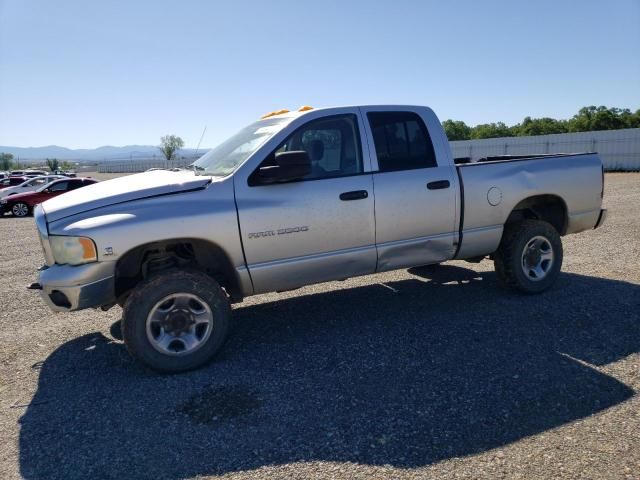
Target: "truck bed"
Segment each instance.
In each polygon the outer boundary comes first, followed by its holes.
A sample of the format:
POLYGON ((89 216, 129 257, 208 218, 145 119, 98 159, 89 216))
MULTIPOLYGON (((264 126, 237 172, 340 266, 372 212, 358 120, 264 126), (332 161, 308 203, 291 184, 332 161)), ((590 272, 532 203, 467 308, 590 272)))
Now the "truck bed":
POLYGON ((471 258, 495 251, 499 244, 505 223, 513 210, 526 206, 527 199, 543 196, 551 202, 561 202, 566 212, 561 234, 574 233, 595 227, 598 220, 602 198, 602 163, 597 154, 592 153, 520 156, 505 156, 487 157, 484 161, 456 165, 460 186, 461 197, 460 236, 456 258, 471 258))
POLYGON ((588 155, 596 154, 596 152, 582 152, 580 153, 563 153, 543 154, 521 155, 499 155, 483 157, 480 158, 474 162, 470 157, 458 157, 454 159, 454 164, 459 165, 482 163, 500 161, 522 160, 526 160, 542 158, 563 157, 571 156, 588 155))

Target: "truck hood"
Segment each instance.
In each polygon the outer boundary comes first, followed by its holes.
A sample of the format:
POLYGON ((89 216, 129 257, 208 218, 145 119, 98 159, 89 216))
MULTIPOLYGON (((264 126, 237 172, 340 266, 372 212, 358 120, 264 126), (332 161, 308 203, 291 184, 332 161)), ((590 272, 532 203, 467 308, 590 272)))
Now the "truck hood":
POLYGON ((196 176, 193 172, 187 171, 174 172, 161 170, 157 170, 118 178, 86 186, 58 196, 43 202, 42 206, 48 221, 52 222, 73 215, 95 209, 124 202, 162 195, 173 194, 203 188, 211 182, 212 178, 207 176, 196 176))

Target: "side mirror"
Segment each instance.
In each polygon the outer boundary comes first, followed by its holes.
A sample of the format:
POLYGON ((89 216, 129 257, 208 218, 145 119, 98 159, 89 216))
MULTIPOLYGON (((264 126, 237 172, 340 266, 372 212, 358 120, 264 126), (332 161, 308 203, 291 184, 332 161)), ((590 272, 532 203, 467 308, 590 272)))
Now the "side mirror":
POLYGON ((299 179, 304 177, 311 172, 311 163, 308 152, 301 150, 299 151, 288 151, 275 154, 275 165, 266 166, 259 168, 259 175, 264 183, 272 183, 288 181, 299 179))

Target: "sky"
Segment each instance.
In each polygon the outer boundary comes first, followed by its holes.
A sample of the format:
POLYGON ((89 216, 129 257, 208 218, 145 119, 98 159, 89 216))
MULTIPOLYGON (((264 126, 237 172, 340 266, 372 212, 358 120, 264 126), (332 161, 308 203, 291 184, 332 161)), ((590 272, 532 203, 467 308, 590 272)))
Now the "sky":
POLYGON ((161 135, 172 133, 183 137, 187 147, 196 147, 206 126, 201 148, 211 147, 266 112, 283 108, 368 104, 414 104, 431 106, 441 119, 462 120, 469 124, 503 121, 513 125, 526 116, 568 118, 584 105, 603 105, 640 109, 640 0, 465 0, 366 0, 172 1, 0 0, 0 145, 21 146, 59 145, 71 148, 92 148, 104 145, 158 144, 161 135))

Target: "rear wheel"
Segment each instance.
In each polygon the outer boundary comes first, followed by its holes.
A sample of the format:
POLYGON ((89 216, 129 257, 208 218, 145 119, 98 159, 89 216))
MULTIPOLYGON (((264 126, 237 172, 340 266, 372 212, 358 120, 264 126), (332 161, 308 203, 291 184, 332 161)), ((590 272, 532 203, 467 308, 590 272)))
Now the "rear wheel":
POLYGON ((130 294, 125 303, 123 313, 122 334, 126 347, 133 356, 152 369, 165 372, 180 372, 200 367, 212 359, 222 346, 227 335, 231 311, 226 295, 217 282, 207 275, 196 271, 171 271, 154 277, 148 281, 141 284, 130 294))
POLYGON ((30 208, 29 205, 23 202, 17 202, 12 206, 11 211, 14 217, 24 217, 28 216, 30 212, 30 208))
POLYGON ((526 293, 538 293, 547 289, 554 283, 558 276, 562 265, 563 253, 561 238, 553 226, 546 222, 535 220, 527 220, 506 227, 499 249, 494 254, 494 265, 500 283, 507 287, 516 289, 526 293))

